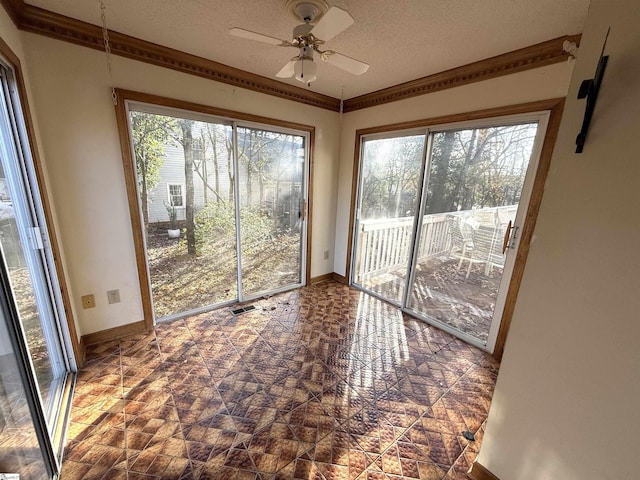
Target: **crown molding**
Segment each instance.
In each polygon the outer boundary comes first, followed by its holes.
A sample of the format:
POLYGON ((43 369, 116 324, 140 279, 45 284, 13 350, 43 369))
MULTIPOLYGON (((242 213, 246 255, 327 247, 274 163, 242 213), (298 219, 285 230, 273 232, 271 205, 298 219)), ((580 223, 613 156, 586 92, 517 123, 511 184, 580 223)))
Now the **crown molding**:
POLYGON ((563 44, 566 40, 579 44, 582 35, 568 35, 459 67, 439 73, 403 83, 344 101, 344 112, 349 112, 409 98, 434 92, 524 71, 566 61, 570 55, 563 50, 563 44))
MULTIPOLYGON (((343 112, 349 112, 410 98, 442 90, 541 67, 565 61, 570 57, 563 49, 564 40, 580 43, 581 34, 561 37, 487 59, 345 100, 343 106, 343 112)), ((130 36, 109 30, 110 46, 113 54, 231 85, 333 111, 340 111, 340 100, 262 76, 254 74, 210 60, 130 36)), ((104 47, 101 27, 24 3, 24 0, 0 0, 6 11, 19 29, 102 51, 104 47)))
MULTIPOLYGON (((334 111, 339 111, 340 101, 334 98, 248 72, 197 56, 120 33, 109 29, 110 48, 113 54, 213 80, 219 82, 294 101, 334 111)), ((0 0, 20 29, 94 49, 104 51, 102 28, 101 27, 27 4, 19 0, 0 0)))

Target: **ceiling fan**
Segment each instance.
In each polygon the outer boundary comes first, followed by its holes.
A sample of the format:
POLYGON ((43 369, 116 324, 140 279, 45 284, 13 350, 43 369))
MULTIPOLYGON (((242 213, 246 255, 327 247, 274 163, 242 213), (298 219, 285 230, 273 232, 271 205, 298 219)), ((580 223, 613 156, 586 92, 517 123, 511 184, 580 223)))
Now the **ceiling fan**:
POLYGON ((293 31, 292 40, 284 40, 240 28, 232 28, 229 33, 235 36, 283 47, 294 47, 299 49, 299 53, 293 58, 275 75, 279 78, 286 78, 293 77, 309 86, 317 77, 317 65, 314 61, 314 52, 317 52, 322 60, 355 75, 362 75, 370 68, 368 64, 331 50, 320 50, 321 46, 353 24, 354 20, 348 12, 337 7, 331 7, 323 0, 287 0, 287 8, 296 18, 304 23, 295 27, 293 31))

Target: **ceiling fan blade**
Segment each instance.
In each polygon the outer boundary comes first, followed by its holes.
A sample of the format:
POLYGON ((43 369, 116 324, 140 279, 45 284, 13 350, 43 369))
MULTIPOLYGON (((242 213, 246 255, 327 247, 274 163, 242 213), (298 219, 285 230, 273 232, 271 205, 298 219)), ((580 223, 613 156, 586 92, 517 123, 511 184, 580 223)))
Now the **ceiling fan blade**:
POLYGON ((322 57, 327 60, 325 61, 328 63, 344 70, 355 75, 361 75, 365 73, 369 68, 369 64, 360 61, 344 55, 337 53, 333 53, 322 57))
POLYGON ((248 39, 277 46, 281 45, 286 42, 280 39, 255 32, 239 28, 233 28, 229 30, 230 34, 237 37, 248 39))
POLYGON ((331 7, 321 18, 311 31, 311 32, 315 37, 324 41, 328 41, 329 40, 343 31, 353 24, 354 20, 348 12, 337 7, 331 7))
POLYGON ((294 67, 295 65, 295 60, 290 60, 276 75, 276 77, 281 78, 287 78, 292 77, 295 73, 294 67))

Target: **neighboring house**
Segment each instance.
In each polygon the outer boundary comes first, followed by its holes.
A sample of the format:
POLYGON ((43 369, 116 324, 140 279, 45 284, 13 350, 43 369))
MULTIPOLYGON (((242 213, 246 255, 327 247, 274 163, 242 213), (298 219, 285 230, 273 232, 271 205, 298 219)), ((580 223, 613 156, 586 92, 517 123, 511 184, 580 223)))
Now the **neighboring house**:
MULTIPOLYGON (((178 221, 185 220, 186 191, 183 147, 179 144, 175 145, 167 144, 164 148, 165 152, 163 163, 160 169, 160 180, 154 189, 149 194, 148 205, 149 223, 169 221, 167 206, 174 205, 178 212, 178 221)), ((199 148, 194 148, 195 165, 198 171, 194 171, 193 177, 194 193, 194 207, 196 211, 202 209, 207 201, 216 201, 215 186, 215 174, 212 159, 212 147, 208 144, 206 150, 199 148), (207 158, 207 168, 203 168, 202 158, 207 158), (205 188, 205 177, 210 189, 205 188)), ((225 152, 219 152, 218 160, 219 170, 219 189, 217 193, 223 200, 228 201, 230 186, 229 171, 230 163, 225 152)))
MULTIPOLYGON (((241 199, 241 206, 248 204, 266 209, 272 215, 281 219, 281 226, 289 226, 291 220, 295 220, 295 216, 291 217, 291 212, 296 212, 301 198, 300 183, 303 160, 300 147, 300 137, 287 135, 282 138, 277 138, 270 144, 272 151, 255 156, 265 165, 260 173, 255 163, 252 168, 251 185, 251 200, 248 199, 247 171, 248 167, 246 157, 242 157, 238 170, 241 199), (291 168, 292 163, 300 165, 299 169, 291 168)), ((194 141, 193 145, 194 165, 193 181, 194 191, 194 208, 197 213, 208 203, 218 201, 229 202, 233 179, 233 161, 230 161, 225 145, 217 144, 216 151, 218 175, 216 190, 216 172, 213 147, 210 141, 204 141, 202 133, 206 131, 206 123, 196 123, 193 131, 194 141)), ((159 172, 160 180, 148 197, 148 219, 150 224, 169 221, 167 207, 171 205, 176 206, 178 222, 185 220, 186 193, 184 149, 180 143, 169 143, 164 146, 163 162, 159 172)), ((247 142, 251 141, 247 135, 247 142)))

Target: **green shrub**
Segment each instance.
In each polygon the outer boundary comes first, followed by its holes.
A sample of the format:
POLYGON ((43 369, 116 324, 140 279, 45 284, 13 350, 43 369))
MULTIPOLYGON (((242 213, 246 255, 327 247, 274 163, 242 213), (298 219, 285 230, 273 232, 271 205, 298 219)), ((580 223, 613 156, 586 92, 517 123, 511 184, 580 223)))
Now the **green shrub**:
MULTIPOLYGON (((212 202, 197 212, 195 220, 196 228, 195 232, 196 240, 196 249, 199 254, 222 254, 235 250, 236 234, 235 229, 236 219, 233 205, 212 202)), ((241 236, 243 243, 243 254, 250 254, 261 251, 272 244, 272 221, 255 207, 241 207, 240 217, 241 221, 241 236)))

